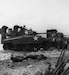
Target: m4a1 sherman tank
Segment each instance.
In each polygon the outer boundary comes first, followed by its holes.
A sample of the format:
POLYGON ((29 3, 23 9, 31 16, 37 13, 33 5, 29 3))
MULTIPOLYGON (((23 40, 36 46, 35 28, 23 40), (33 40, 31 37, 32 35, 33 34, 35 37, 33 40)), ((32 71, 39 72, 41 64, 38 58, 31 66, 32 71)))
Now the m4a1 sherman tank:
POLYGON ((67 42, 64 38, 64 37, 63 33, 58 33, 56 29, 47 30, 47 32, 45 33, 38 33, 34 31, 31 29, 28 30, 25 26, 22 27, 21 25, 21 27, 17 25, 16 24, 13 28, 13 31, 12 29, 5 26, 2 27, 1 32, 2 37, 1 38, 1 42, 3 45, 4 50, 9 50, 24 51, 36 51, 41 49, 46 50, 47 50, 52 47, 59 49, 63 49, 68 47, 65 46, 67 46, 67 42), (43 34, 47 35, 47 38, 45 37, 40 36, 39 34, 43 34))
POLYGON ((15 25, 13 29, 12 31, 12 29, 8 29, 8 27, 4 26, 2 28, 2 41, 4 50, 10 50, 23 51, 36 51, 40 49, 41 48, 47 49, 46 48, 46 43, 45 45, 46 38, 43 37, 38 35, 39 33, 34 32, 36 31, 32 31, 32 29, 28 29, 30 30, 26 29, 26 27, 25 26, 21 27, 20 27, 17 25, 15 25))

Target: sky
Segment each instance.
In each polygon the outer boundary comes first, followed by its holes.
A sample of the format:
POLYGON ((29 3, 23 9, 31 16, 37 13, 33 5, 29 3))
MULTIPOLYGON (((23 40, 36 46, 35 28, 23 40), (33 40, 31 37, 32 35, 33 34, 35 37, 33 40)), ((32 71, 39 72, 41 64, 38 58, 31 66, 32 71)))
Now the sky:
POLYGON ((27 25, 25 26, 29 29, 32 28, 34 30, 38 32, 46 32, 47 29, 54 29, 56 28, 59 32, 63 32, 65 34, 69 35, 69 0, 0 0, 0 27, 4 26, 2 25, 7 25, 9 27, 13 27, 15 25, 21 25, 19 26, 27 25))

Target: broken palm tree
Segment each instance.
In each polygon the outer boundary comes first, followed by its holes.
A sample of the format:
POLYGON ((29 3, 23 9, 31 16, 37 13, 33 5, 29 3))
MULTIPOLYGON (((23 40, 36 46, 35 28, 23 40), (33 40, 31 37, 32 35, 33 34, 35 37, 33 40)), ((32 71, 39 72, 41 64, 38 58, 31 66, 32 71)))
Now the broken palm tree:
POLYGON ((66 65, 68 61, 68 60, 65 56, 65 52, 67 51, 62 51, 59 57, 55 66, 55 69, 51 71, 51 66, 49 66, 49 68, 47 72, 46 71, 45 75, 68 75, 69 71, 69 67, 66 69, 63 68, 66 66, 66 65))

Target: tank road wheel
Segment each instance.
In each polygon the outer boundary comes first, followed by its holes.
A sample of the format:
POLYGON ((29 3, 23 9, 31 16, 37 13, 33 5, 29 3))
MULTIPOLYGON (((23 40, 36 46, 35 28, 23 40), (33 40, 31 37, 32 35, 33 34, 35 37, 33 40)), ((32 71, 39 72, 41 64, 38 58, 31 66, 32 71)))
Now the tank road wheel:
POLYGON ((41 43, 43 44, 38 44, 37 47, 37 51, 42 50, 44 50, 45 44, 41 43))
POLYGON ((24 45, 22 46, 23 48, 22 47, 23 51, 27 52, 25 51, 29 52, 34 51, 34 49, 33 45, 29 44, 31 45, 24 45))
POLYGON ((8 45, 7 43, 3 45, 4 50, 9 49, 9 43, 8 45))
POLYGON ((23 52, 29 51, 29 46, 27 45, 23 45, 22 43, 21 50, 21 51, 25 51, 23 52))
POLYGON ((32 44, 30 45, 28 45, 28 51, 31 51, 29 52, 34 51, 34 48, 32 44))
POLYGON ((18 45, 17 45, 16 49, 17 47, 17 51, 22 51, 22 45, 20 44, 18 45))
POLYGON ((17 45, 15 44, 13 44, 13 50, 17 51, 15 50, 17 50, 17 45))
POLYGON ((37 47, 34 47, 34 52, 37 52, 38 51, 37 47))
POLYGON ((13 44, 9 43, 9 48, 10 50, 14 50, 13 44))

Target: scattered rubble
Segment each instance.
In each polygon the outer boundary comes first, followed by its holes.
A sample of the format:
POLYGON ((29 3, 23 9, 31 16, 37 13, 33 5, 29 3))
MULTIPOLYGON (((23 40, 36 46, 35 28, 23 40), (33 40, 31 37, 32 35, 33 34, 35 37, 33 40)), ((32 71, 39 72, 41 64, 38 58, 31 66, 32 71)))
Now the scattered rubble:
POLYGON ((11 55, 11 53, 0 53, 0 61, 6 60, 10 59, 11 55))
MULTIPOLYGON (((53 55, 57 54, 61 54, 60 55, 59 59, 58 57, 56 58, 57 57, 52 58, 54 57, 49 58, 51 57, 46 57, 45 53, 44 55, 42 54, 46 52, 44 52, 41 54, 36 55, 38 54, 35 55, 35 52, 34 55, 30 54, 32 55, 29 54, 25 55, 22 53, 21 55, 16 53, 10 53, 10 55, 7 53, 10 58, 10 59, 8 57, 8 60, 6 56, 6 60, 1 60, 0 63, 0 74, 3 75, 46 75, 44 74, 49 75, 50 72, 52 74, 50 75, 64 75, 62 74, 66 75, 67 75, 67 74, 69 70, 67 66, 68 66, 68 64, 69 60, 67 59, 65 58, 67 58, 65 54, 69 55, 67 53, 69 52, 63 51, 60 53, 54 51, 50 52, 52 51, 47 52, 50 54, 55 54, 53 55), (12 56, 15 57, 11 60, 10 60, 12 56), (59 73, 61 69, 61 73, 59 74, 59 73), (57 60, 58 58, 58 62, 57 60)), ((6 53, 3 54, 6 55, 6 53)))

